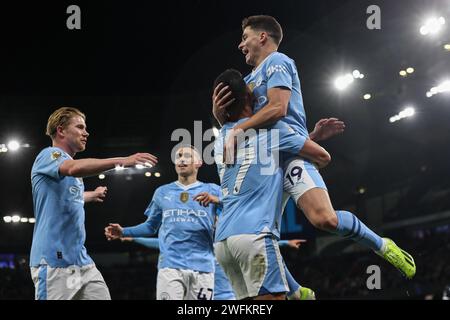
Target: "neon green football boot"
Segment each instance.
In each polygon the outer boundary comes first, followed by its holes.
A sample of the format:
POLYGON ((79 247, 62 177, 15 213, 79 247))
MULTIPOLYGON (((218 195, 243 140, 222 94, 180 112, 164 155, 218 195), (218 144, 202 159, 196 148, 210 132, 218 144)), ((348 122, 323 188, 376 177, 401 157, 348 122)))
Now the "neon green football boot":
POLYGON ((288 295, 288 300, 316 300, 315 296, 315 292, 312 289, 304 287, 300 287, 296 292, 289 296, 288 295))
POLYGON ((413 278, 416 272, 416 266, 413 258, 410 254, 403 250, 394 243, 395 242, 388 238, 383 238, 384 244, 384 248, 376 253, 390 263, 395 267, 404 275, 409 279, 413 278))

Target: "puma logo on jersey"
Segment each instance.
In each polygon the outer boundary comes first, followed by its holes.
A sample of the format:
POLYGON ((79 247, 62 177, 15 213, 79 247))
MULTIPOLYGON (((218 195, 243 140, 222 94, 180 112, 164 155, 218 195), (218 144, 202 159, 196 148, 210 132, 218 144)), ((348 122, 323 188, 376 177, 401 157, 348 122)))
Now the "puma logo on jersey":
POLYGON ((267 77, 270 77, 273 73, 277 72, 288 73, 288 72, 285 66, 279 65, 274 65, 267 68, 266 73, 267 77))

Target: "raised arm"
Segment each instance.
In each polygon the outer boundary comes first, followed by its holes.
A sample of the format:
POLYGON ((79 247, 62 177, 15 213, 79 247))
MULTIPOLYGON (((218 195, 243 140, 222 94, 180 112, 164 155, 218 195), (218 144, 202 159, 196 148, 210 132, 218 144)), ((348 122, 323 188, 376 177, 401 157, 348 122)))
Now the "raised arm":
POLYGON ((144 165, 149 165, 154 166, 157 162, 157 158, 149 153, 137 153, 128 157, 101 159, 91 159, 67 160, 63 162, 59 168, 59 172, 61 176, 84 177, 96 175, 113 168, 118 165, 125 167, 131 167, 139 164, 144 165))

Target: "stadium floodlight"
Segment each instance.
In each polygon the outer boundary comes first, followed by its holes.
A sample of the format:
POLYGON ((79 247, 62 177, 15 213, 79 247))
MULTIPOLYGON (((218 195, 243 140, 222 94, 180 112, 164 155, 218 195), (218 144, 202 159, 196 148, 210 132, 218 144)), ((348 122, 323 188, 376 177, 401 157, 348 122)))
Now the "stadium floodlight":
POLYGON ((450 80, 445 80, 437 86, 436 87, 432 87, 426 94, 427 97, 429 98, 436 94, 447 92, 450 92, 450 80))
POLYGON ((408 107, 406 108, 402 111, 399 113, 400 117, 404 118, 407 117, 412 117, 415 113, 415 109, 411 107, 408 107))
POLYGON ((29 217, 28 222, 33 224, 34 222, 35 224, 36 220, 35 218, 30 218, 29 217))
POLYGON ((24 217, 23 216, 20 220, 21 223, 27 223, 28 222, 28 218, 24 217))
POLYGON ((422 25, 420 29, 420 33, 423 35, 433 35, 438 33, 442 28, 445 23, 445 19, 443 17, 439 17, 439 18, 434 17, 427 20, 424 25, 422 25))
POLYGON ((106 179, 104 178, 106 177, 105 174, 101 174, 98 176, 100 180, 106 179))
POLYGON ((8 149, 5 144, 0 144, 0 153, 5 153, 9 150, 8 149))
POLYGON ((162 175, 158 172, 157 172, 153 174, 155 175, 154 176, 158 178, 162 175))
POLYGON ((10 151, 17 151, 20 147, 20 146, 19 142, 15 140, 10 140, 12 141, 8 142, 7 147, 10 151))
POLYGON ((147 177, 151 177, 151 172, 145 172, 145 176, 147 177))
POLYGON ((402 70, 399 72, 400 76, 405 77, 407 76, 407 72, 404 70, 402 70))
POLYGON ((334 82, 335 87, 340 91, 344 90, 344 89, 348 88, 349 85, 354 82, 354 78, 352 74, 348 73, 348 74, 343 75, 336 78, 334 82))
POLYGON ((371 99, 371 94, 366 94, 362 97, 366 100, 367 100, 371 99))
POLYGON ((3 219, 5 223, 11 223, 12 221, 12 217, 10 216, 4 216, 3 219))
POLYGON ((138 164, 134 167, 136 167, 136 169, 141 170, 145 168, 145 166, 141 164, 138 164))
POLYGON ((405 118, 411 117, 415 115, 415 110, 414 108, 409 106, 410 107, 407 107, 398 114, 394 116, 390 117, 389 121, 392 123, 396 122, 405 118))
POLYGON ((17 223, 20 222, 20 218, 21 220, 20 216, 16 215, 12 216, 12 221, 13 223, 17 223))
POLYGON ((414 68, 410 67, 406 69, 406 72, 410 74, 411 74, 416 70, 414 68))
POLYGON ((445 44, 444 47, 445 50, 450 51, 450 44, 445 44))
POLYGON ((393 123, 401 119, 397 116, 392 116, 392 118, 391 116, 389 120, 391 124, 392 123, 393 123))
POLYGON ((355 70, 352 72, 352 76, 356 79, 359 78, 361 74, 359 70, 355 70))

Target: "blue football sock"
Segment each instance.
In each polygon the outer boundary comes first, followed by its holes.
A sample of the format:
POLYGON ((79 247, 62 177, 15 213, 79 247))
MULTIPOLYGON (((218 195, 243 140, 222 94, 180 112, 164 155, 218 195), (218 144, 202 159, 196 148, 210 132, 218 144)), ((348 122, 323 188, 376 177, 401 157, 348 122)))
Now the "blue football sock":
POLYGON ((383 239, 370 229, 363 223, 353 214, 347 211, 335 211, 338 219, 338 225, 336 230, 334 233, 342 237, 353 240, 376 251, 380 251, 383 245, 383 239))

